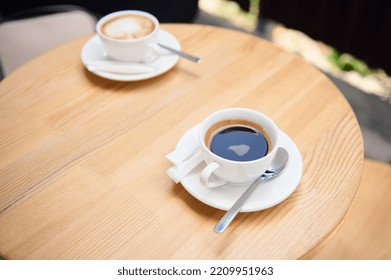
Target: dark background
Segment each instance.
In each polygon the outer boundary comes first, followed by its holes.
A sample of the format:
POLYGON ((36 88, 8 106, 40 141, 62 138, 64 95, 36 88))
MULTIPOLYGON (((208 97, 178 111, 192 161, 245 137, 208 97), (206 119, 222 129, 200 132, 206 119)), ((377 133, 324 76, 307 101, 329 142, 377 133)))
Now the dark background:
MULTIPOLYGON (((260 17, 263 19, 270 19, 283 24, 287 27, 301 31, 316 40, 319 40, 335 48, 340 52, 345 52, 365 61, 371 68, 381 68, 391 75, 391 1, 387 0, 260 0, 260 17)), ((249 0, 230 0, 237 2, 245 10, 249 10, 249 0)))
POLYGON ((16 13, 25 10, 38 7, 50 5, 74 5, 82 7, 93 13, 99 18, 107 14, 115 11, 131 9, 141 10, 149 12, 155 15, 160 22, 192 22, 198 10, 198 0, 109 0, 105 1, 99 0, 70 0, 66 1, 56 0, 38 0, 36 1, 24 1, 23 3, 16 1, 2 1, 0 11, 4 20, 14 17, 16 13))
MULTIPOLYGON (((371 68, 381 68, 391 75, 391 1, 387 0, 260 0, 260 19, 265 20, 271 19, 283 24, 287 27, 301 31, 314 39, 319 40, 335 48, 340 52, 350 53, 359 59, 364 60, 371 68)), ((198 0, 119 0, 100 1, 82 0, 39 0, 21 3, 16 1, 3 1, 0 7, 0 20, 14 19, 20 17, 27 17, 25 11, 33 8, 51 5, 74 5, 82 7, 95 14, 97 18, 112 12, 120 10, 133 9, 143 10, 152 13, 162 22, 188 23, 193 22, 198 12, 198 0)), ((243 10, 249 10, 250 0, 230 0, 238 3, 243 10)))

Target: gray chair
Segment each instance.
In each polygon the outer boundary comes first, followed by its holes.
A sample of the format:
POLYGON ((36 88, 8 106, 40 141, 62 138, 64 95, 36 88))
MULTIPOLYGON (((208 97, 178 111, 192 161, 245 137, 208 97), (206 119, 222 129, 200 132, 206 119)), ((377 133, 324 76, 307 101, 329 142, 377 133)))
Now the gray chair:
POLYGON ((0 58, 2 75, 6 76, 23 64, 36 56, 41 54, 64 43, 73 39, 95 33, 95 26, 97 19, 94 15, 85 9, 74 6, 60 6, 50 6, 28 10, 7 19, 0 24, 0 58))

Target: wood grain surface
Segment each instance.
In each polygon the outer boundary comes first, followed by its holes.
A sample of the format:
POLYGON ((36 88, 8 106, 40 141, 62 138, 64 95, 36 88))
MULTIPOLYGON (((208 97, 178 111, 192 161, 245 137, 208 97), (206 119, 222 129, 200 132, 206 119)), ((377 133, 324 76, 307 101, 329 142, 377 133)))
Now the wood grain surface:
POLYGON ((362 179, 359 190, 350 210, 340 228, 336 231, 335 235, 312 259, 340 259, 349 260, 353 259, 370 260, 391 260, 391 254, 391 165, 373 160, 365 160, 362 179))
POLYGON ((0 256, 11 259, 297 259, 308 253, 329 236, 347 213, 359 187, 363 160, 363 142, 356 118, 345 98, 326 76, 300 58, 254 36, 211 26, 165 24, 161 27, 177 36, 183 50, 201 57, 203 62, 197 64, 181 59, 172 70, 156 78, 137 82, 116 82, 97 77, 83 67, 80 57, 82 47, 92 35, 66 44, 31 61, 0 82, 0 256), (304 170, 300 185, 288 199, 273 208, 253 213, 240 213, 226 232, 219 236, 212 229, 224 212, 205 205, 194 198, 179 184, 175 184, 165 173, 171 164, 164 156, 172 151, 182 135, 212 112, 228 107, 245 107, 268 114, 283 131, 295 141, 303 158, 304 170))

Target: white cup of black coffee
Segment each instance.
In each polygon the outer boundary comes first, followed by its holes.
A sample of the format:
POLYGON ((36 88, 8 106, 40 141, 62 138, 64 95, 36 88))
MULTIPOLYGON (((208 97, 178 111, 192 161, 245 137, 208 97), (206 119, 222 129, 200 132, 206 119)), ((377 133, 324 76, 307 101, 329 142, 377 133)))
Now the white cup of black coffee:
POLYGON ((202 170, 200 177, 201 182, 208 187, 217 187, 227 184, 240 185, 244 183, 249 183, 253 181, 265 172, 275 155, 279 144, 278 129, 274 122, 267 116, 259 112, 244 108, 228 108, 214 113, 209 116, 202 122, 199 134, 199 138, 202 155, 207 166, 202 170))
POLYGON ((101 18, 96 25, 96 31, 102 44, 104 50, 109 58, 120 61, 135 62, 151 62, 159 58, 160 54, 156 42, 159 29, 159 20, 153 15, 144 11, 128 10, 124 10, 111 13, 101 18))

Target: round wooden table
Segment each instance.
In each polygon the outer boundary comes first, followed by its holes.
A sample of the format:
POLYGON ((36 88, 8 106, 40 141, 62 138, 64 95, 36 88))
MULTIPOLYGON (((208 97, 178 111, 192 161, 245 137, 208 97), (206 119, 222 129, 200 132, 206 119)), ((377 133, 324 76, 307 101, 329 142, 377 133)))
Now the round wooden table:
POLYGON ((300 58, 254 36, 210 26, 165 24, 161 27, 178 38, 183 50, 201 57, 203 61, 198 64, 182 59, 168 72, 152 79, 135 82, 118 82, 101 78, 87 71, 79 59, 82 47, 91 37, 70 42, 31 61, 0 82, 0 255, 8 259, 297 259, 307 256, 328 237, 343 219, 355 197, 360 181, 363 162, 363 142, 357 121, 346 99, 326 76, 300 58), (303 174, 297 190, 282 203, 263 211, 239 214, 227 230, 218 236, 212 228, 225 212, 203 204, 167 176, 166 171, 172 164, 164 156, 172 151, 183 134, 213 112, 228 107, 245 107, 265 113, 297 144, 303 159, 303 174))

